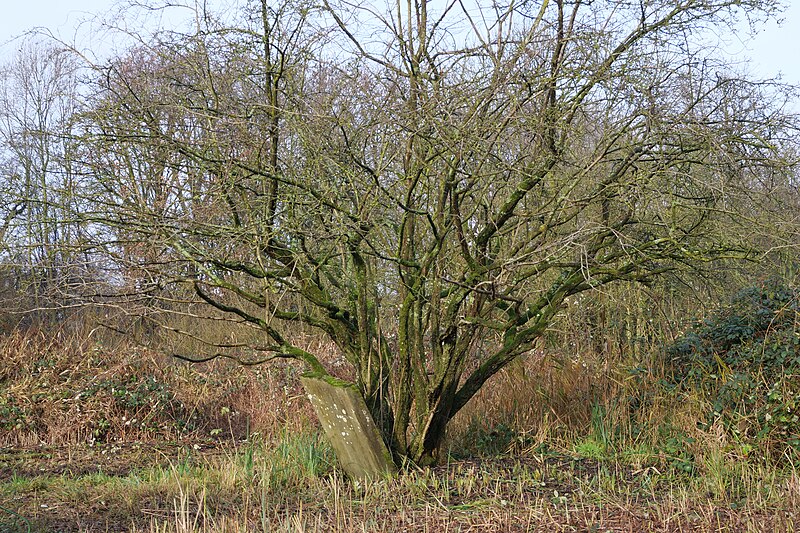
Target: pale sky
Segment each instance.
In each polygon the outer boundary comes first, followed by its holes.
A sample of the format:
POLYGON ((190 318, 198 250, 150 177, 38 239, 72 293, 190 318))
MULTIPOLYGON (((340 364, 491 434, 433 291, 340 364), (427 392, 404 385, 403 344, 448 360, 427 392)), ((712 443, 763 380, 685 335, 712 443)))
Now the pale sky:
MULTIPOLYGON (((5 6, 0 17, 0 59, 7 57, 16 47, 13 38, 34 27, 46 27, 55 35, 67 41, 72 41, 78 21, 97 15, 112 12, 116 0, 1 0, 5 6)), ((800 0, 786 0, 790 6, 783 14, 783 22, 780 26, 774 20, 762 27, 755 40, 744 46, 737 40, 730 39, 728 46, 729 53, 751 57, 752 61, 751 69, 758 76, 769 77, 782 74, 785 82, 800 86, 800 6, 800 0)), ((94 32, 84 37, 85 46, 96 46, 101 38, 94 32)))
POLYGON ((41 27, 46 28, 54 34, 66 40, 72 36, 80 20, 89 18, 96 14, 108 12, 114 4, 113 0, 4 0, 5 5, 0 22, 0 43, 3 55, 7 55, 9 46, 15 46, 9 41, 35 27, 41 27))

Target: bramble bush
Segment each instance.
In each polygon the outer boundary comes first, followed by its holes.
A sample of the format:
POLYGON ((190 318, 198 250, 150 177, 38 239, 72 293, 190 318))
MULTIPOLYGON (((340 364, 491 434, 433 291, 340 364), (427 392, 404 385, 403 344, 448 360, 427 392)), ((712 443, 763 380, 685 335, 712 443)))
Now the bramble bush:
POLYGON ((782 453, 789 448, 800 451, 800 407, 798 403, 800 371, 800 310, 798 306, 799 290, 775 278, 737 292, 730 304, 703 320, 696 323, 667 349, 671 364, 671 381, 684 387, 694 387, 710 400, 705 426, 709 427, 718 421, 738 440, 759 445, 765 452, 782 453))
POLYGON ((142 440, 170 441, 187 438, 241 439, 258 432, 263 434, 286 425, 288 421, 308 413, 291 403, 299 397, 300 386, 293 369, 289 366, 253 371, 230 362, 220 361, 203 365, 189 365, 152 350, 145 349, 124 338, 102 342, 86 334, 21 328, 0 336, 0 446, 20 446, 35 442, 57 445, 78 442, 97 443, 142 440))

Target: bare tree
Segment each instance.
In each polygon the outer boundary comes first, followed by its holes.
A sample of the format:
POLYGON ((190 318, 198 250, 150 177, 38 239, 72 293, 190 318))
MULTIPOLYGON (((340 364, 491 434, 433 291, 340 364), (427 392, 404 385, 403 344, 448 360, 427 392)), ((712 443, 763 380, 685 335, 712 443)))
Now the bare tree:
POLYGON ((206 15, 196 34, 156 41, 115 60, 100 73, 93 111, 85 117, 95 208, 83 214, 108 240, 97 244, 140 280, 133 289, 161 311, 185 312, 199 303, 263 334, 263 341, 248 346, 205 339, 220 354, 253 364, 277 357, 298 359, 320 376, 329 372, 316 356, 295 345, 289 332, 300 323, 332 339, 352 367, 357 385, 395 459, 428 465, 436 460, 448 423, 492 376, 531 348, 553 321, 567 297, 614 282, 647 282, 665 273, 724 258, 743 258, 753 251, 741 233, 717 231, 748 224, 753 175, 785 172, 782 148, 790 133, 789 119, 763 101, 772 97, 766 88, 744 80, 692 38, 707 26, 727 22, 737 9, 769 13, 775 6, 769 1, 688 0, 681 2, 563 1, 483 6, 452 0, 435 12, 427 1, 406 0, 386 10, 370 5, 284 3, 277 9, 260 0, 240 27, 222 26, 206 15))
POLYGON ((78 82, 78 63, 73 55, 65 50, 35 39, 23 41, 19 52, 0 70, 0 135, 3 197, 7 206, 0 233, 4 239, 4 262, 14 267, 18 290, 31 298, 29 309, 41 309, 64 303, 65 286, 77 261, 73 253, 80 231, 71 215, 76 209, 72 192, 75 186, 76 173, 73 167, 75 144, 71 128, 77 110, 78 82))

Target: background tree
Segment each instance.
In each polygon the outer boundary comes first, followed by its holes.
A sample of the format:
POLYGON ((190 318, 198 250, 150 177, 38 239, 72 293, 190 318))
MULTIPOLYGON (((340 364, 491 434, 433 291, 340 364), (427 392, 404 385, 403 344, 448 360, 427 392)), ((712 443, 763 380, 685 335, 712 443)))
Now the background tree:
POLYGON ((789 164, 782 151, 791 134, 789 119, 767 103, 775 96, 762 86, 744 80, 702 46, 699 35, 710 26, 731 21, 737 10, 770 15, 776 5, 769 1, 545 2, 486 6, 451 1, 435 12, 427 2, 408 0, 383 11, 378 7, 292 2, 273 7, 263 0, 250 4, 239 26, 223 25, 206 14, 193 35, 164 35, 99 69, 92 111, 84 115, 86 162, 96 180, 89 196, 95 207, 82 213, 87 224, 97 227, 95 249, 105 250, 120 268, 118 276, 137 274, 126 289, 158 312, 150 317, 170 330, 180 330, 165 318, 170 311, 233 321, 262 333, 260 342, 221 342, 187 330, 193 338, 214 348, 205 358, 225 355, 253 364, 277 357, 299 359, 318 375, 330 372, 316 356, 293 343, 291 332, 301 324, 327 336, 341 351, 394 458, 427 465, 436 460, 448 423, 493 375, 534 346, 570 296, 614 282, 649 282, 664 274, 725 258, 745 258, 754 252, 744 232, 719 232, 753 223, 754 177, 769 174, 783 180, 789 164))
POLYGON ((76 209, 74 192, 79 172, 74 167, 76 146, 72 128, 78 105, 78 63, 75 57, 65 49, 32 38, 23 42, 18 52, 0 71, 0 185, 5 206, 0 231, 0 239, 4 246, 0 249, 5 266, 14 272, 4 276, 6 280, 15 280, 8 296, 24 296, 20 309, 28 311, 28 319, 38 312, 43 317, 55 314, 44 312, 69 303, 66 299, 71 286, 81 283, 85 262, 74 253, 83 231, 72 216, 76 209))

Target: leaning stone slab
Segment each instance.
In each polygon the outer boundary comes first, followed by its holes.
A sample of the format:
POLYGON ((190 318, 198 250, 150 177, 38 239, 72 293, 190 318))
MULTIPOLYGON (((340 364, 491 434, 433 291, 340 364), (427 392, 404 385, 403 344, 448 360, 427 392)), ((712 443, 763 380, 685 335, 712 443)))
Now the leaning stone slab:
POLYGON ((300 378, 303 385, 340 464, 350 478, 356 480, 377 479, 390 476, 396 472, 396 468, 361 395, 354 384, 327 376, 320 376, 316 374, 306 374, 300 378))

